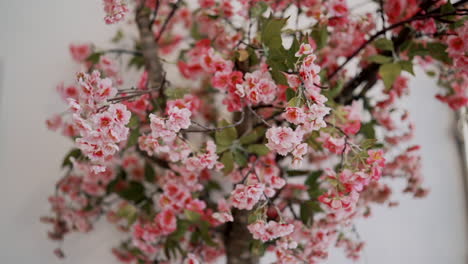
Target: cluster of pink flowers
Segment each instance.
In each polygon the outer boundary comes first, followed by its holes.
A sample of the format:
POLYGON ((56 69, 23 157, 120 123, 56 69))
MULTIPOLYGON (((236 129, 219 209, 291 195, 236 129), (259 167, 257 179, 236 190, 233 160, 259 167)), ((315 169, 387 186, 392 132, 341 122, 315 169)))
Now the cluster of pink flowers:
POLYGON ((236 84, 236 93, 241 97, 246 97, 248 104, 257 105, 261 103, 268 104, 273 102, 276 97, 277 90, 277 86, 273 81, 270 74, 266 68, 262 68, 264 69, 253 71, 255 72, 245 74, 245 80, 243 84, 236 84))
POLYGON ((338 175, 333 171, 329 169, 326 170, 326 184, 328 184, 328 191, 319 197, 319 201, 326 205, 333 210, 343 210, 351 212, 356 208, 356 204, 359 198, 359 193, 363 191, 365 186, 369 185, 371 180, 378 181, 382 173, 382 171, 385 165, 385 160, 382 150, 369 150, 368 153, 369 157, 365 160, 368 166, 361 170, 354 172, 347 169, 342 170, 338 175))
POLYGON ((111 158, 119 148, 117 144, 127 139, 129 129, 125 126, 129 123, 131 113, 126 108, 123 104, 113 104, 108 107, 105 106, 106 100, 114 96, 118 91, 112 86, 112 82, 109 78, 101 79, 99 71, 94 71, 91 75, 84 73, 78 74, 78 94, 77 98, 68 98, 70 109, 73 114, 73 126, 78 132, 80 136, 76 141, 77 145, 88 158, 95 162, 102 163, 111 158))
POLYGON ((419 5, 417 1, 415 0, 391 0, 385 2, 384 9, 390 23, 395 23, 402 20, 406 19, 412 16, 417 12, 419 11, 419 5))
POLYGON ((146 254, 151 255, 156 254, 161 247, 158 243, 162 237, 167 235, 171 233, 176 230, 176 218, 173 212, 169 210, 165 210, 157 214, 153 220, 148 222, 139 222, 134 225, 132 235, 132 242, 135 246, 146 254))
POLYGON ((454 35, 448 36, 446 41, 448 46, 447 50, 449 55, 454 61, 453 63, 457 68, 466 73, 468 73, 468 61, 467 57, 468 43, 468 22, 465 22, 463 26, 456 29, 454 35))
POLYGON ((127 5, 126 0, 103 0, 104 8, 106 15, 104 19, 106 24, 113 24, 123 20, 124 19, 126 14, 129 10, 127 5))
POLYGON ((299 128, 293 130, 288 127, 273 127, 268 129, 266 133, 266 137, 268 140, 267 147, 272 150, 283 156, 287 155, 290 152, 293 156, 293 165, 298 166, 303 159, 303 157, 308 151, 308 147, 306 143, 302 143, 302 140, 304 132, 299 128))
POLYGON ((242 184, 238 184, 232 192, 231 195, 231 202, 233 206, 239 209, 252 210, 254 206, 258 203, 259 200, 264 200, 265 198, 264 192, 265 188, 264 184, 260 183, 249 185, 246 186, 242 184))
POLYGON ((72 57, 76 62, 81 63, 85 62, 86 59, 92 54, 92 50, 91 45, 87 44, 70 44, 69 49, 72 57))
POLYGON ((325 121, 325 117, 330 113, 331 108, 321 105, 317 104, 313 104, 309 107, 304 106, 302 107, 287 107, 284 112, 282 116, 289 122, 300 126, 302 130, 306 132, 310 132, 319 130, 327 126, 325 121))
POLYGON ((83 153, 93 161, 101 163, 111 159, 115 152, 119 150, 117 143, 121 142, 127 139, 129 130, 126 126, 128 124, 130 117, 130 113, 123 104, 113 104, 106 111, 90 116, 92 118, 84 119, 76 113, 73 118, 81 137, 76 140, 76 143, 83 153))
POLYGON ((177 134, 181 129, 185 129, 189 127, 191 123, 190 118, 192 114, 190 110, 184 107, 182 108, 176 107, 169 107, 167 114, 168 118, 164 119, 153 114, 149 115, 150 121, 151 133, 147 135, 143 135, 139 137, 139 147, 151 155, 155 153, 161 153, 169 155, 170 160, 174 162, 185 159, 191 152, 190 148, 186 145, 176 140, 177 134))
POLYGON ((279 154, 284 156, 289 153, 294 151, 296 147, 300 145, 302 140, 302 132, 299 130, 294 130, 289 127, 273 127, 268 129, 266 133, 266 137, 268 140, 267 147, 275 151, 279 154))
POLYGON ((279 223, 275 221, 270 221, 266 222, 262 220, 259 220, 247 226, 248 230, 253 234, 254 239, 258 239, 264 242, 282 237, 286 236, 290 234, 294 231, 294 225, 285 223, 279 223))

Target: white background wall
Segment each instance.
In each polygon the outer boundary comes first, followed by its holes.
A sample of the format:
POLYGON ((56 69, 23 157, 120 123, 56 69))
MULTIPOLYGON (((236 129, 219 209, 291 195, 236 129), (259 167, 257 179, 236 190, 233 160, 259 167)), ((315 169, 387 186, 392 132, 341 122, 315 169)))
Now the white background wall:
MULTIPOLYGON (((62 109, 53 91, 58 82, 71 76, 75 70, 68 54, 68 44, 72 41, 91 41, 103 44, 112 36, 114 27, 105 25, 102 20, 103 15, 99 0, 78 1, 66 0, 14 1, 0 0, 0 232, 0 262, 5 264, 54 263, 116 263, 108 249, 117 242, 117 232, 101 223, 90 235, 73 235, 67 238, 64 245, 68 258, 61 262, 56 259, 51 252, 56 245, 46 239, 46 227, 37 219, 48 212, 47 196, 53 191, 53 185, 60 176, 59 163, 71 144, 59 135, 45 130, 44 119, 52 113, 62 109)), ((416 143, 421 144, 426 183, 431 189, 431 194, 424 200, 414 200, 399 195, 400 206, 392 209, 376 208, 371 219, 358 223, 359 233, 368 243, 361 263, 389 263, 433 264, 446 263, 461 264, 467 261, 467 238, 466 214, 459 159, 452 132, 453 115, 446 107, 433 99, 436 89, 434 82, 421 75, 411 82, 411 96, 407 103, 416 124, 416 143)), ((340 251, 333 251, 329 263, 350 263, 344 260, 340 251)))

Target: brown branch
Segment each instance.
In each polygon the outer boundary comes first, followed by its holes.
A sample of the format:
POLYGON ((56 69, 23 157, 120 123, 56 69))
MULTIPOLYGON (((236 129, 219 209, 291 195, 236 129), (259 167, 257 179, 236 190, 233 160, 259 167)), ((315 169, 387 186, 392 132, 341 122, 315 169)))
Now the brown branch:
POLYGON ((164 76, 164 72, 161 61, 158 55, 158 48, 157 43, 155 40, 154 35, 150 28, 150 13, 147 9, 143 8, 138 8, 136 12, 136 23, 139 31, 141 43, 141 51, 143 55, 145 63, 145 67, 148 73, 148 84, 150 89, 160 87, 162 93, 163 88, 164 76))
MULTIPOLYGON (((367 67, 363 68, 359 74, 346 83, 338 99, 341 103, 348 104, 353 100, 353 91, 363 83, 365 84, 358 97, 364 96, 366 92, 372 88, 378 80, 377 75, 380 64, 374 63, 370 63, 367 67)), ((354 52, 355 54, 346 61, 334 72, 330 75, 331 79, 342 68, 367 45, 377 38, 377 34, 384 34, 383 31, 391 27, 392 29, 403 25, 412 21, 425 19, 432 17, 434 18, 439 17, 443 17, 458 14, 460 14, 456 12, 444 14, 439 14, 441 8, 439 7, 427 13, 423 16, 418 14, 413 17, 390 26, 376 33, 358 49, 354 52)), ((404 28, 394 40, 395 53, 397 52, 401 45, 411 36, 412 32, 410 28, 404 28)), ((431 7, 434 1, 427 1, 421 4, 421 11, 425 11, 431 7)), ((468 0, 462 0, 452 5, 455 7, 461 6, 468 1, 468 0)), ((383 55, 390 56, 392 52, 386 51, 381 54, 383 55)))
POLYGON ((164 32, 170 21, 179 7, 181 2, 181 0, 179 0, 174 4, 172 4, 172 8, 159 32, 157 37, 156 38, 156 42, 158 42, 162 36, 164 32))
POLYGON ((349 56, 347 58, 344 63, 343 63, 333 72, 328 76, 328 79, 332 79, 334 77, 355 57, 371 43, 379 37, 389 31, 399 27, 403 26, 408 23, 419 20, 423 20, 429 18, 438 18, 455 15, 460 15, 464 13, 451 12, 446 14, 431 14, 433 13, 422 15, 418 15, 410 18, 391 25, 382 29, 374 34, 365 42, 360 46, 349 56))

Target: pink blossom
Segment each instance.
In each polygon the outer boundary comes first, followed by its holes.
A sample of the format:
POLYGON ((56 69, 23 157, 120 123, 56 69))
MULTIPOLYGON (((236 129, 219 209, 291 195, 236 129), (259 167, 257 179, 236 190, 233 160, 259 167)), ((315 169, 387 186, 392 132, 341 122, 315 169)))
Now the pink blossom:
POLYGON ((385 159, 383 156, 383 152, 381 149, 377 150, 372 150, 372 149, 368 151, 368 153, 369 157, 365 161, 369 164, 375 164, 380 167, 384 167, 385 165, 385 159))
POLYGON ((62 117, 59 115, 56 114, 46 120, 46 124, 49 130, 55 131, 59 129, 61 127, 62 123, 62 117))
POLYGON ((200 264, 199 260, 197 258, 194 254, 190 253, 186 256, 188 257, 184 260, 183 264, 200 264))
POLYGON ((306 118, 306 114, 305 114, 303 109, 302 108, 294 107, 287 107, 285 113, 282 114, 283 117, 289 122, 297 125, 305 122, 306 118))
POLYGON ((293 151, 296 146, 301 143, 301 136, 290 128, 288 127, 272 127, 267 130, 266 135, 268 142, 267 147, 270 149, 275 151, 279 154, 284 156, 288 154, 289 152, 293 151))
POLYGON ((126 14, 129 10, 128 8, 125 0, 103 0, 104 8, 105 13, 106 11, 106 15, 104 19, 107 25, 108 24, 113 24, 118 22, 124 19, 126 14))
POLYGON ((177 220, 173 212, 169 210, 165 210, 159 213, 158 213, 155 219, 156 224, 161 228, 161 232, 164 236, 165 235, 169 234, 175 231, 177 226, 176 220, 177 220))
POLYGON ((278 238, 286 236, 290 234, 294 231, 294 227, 292 224, 280 223, 273 221, 269 221, 268 223, 260 220, 256 222, 247 226, 247 227, 252 234, 254 239, 258 239, 264 242, 278 238))
POLYGON ((265 188, 264 184, 257 183, 257 184, 245 186, 246 185, 240 184, 236 185, 235 189, 231 193, 231 201, 233 206, 239 209, 251 210, 263 196, 263 192, 265 188))
POLYGON ((190 119, 191 113, 189 109, 184 108, 180 109, 181 108, 174 107, 169 110, 168 115, 168 119, 166 124, 168 129, 173 130, 171 131, 177 132, 181 129, 185 129, 189 127, 191 123, 190 119))
POLYGON ((313 50, 313 49, 310 44, 303 44, 305 43, 301 44, 299 49, 295 54, 296 57, 301 57, 303 55, 307 55, 312 54, 313 50))
POLYGON ((80 63, 84 62, 91 54, 92 53, 91 46, 88 44, 70 44, 69 49, 73 59, 77 62, 80 63))

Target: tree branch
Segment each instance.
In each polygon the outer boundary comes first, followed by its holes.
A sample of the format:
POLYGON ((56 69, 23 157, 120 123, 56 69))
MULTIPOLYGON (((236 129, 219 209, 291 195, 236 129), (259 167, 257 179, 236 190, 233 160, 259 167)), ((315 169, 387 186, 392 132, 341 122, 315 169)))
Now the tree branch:
POLYGON ((153 89, 159 87, 162 93, 163 88, 164 76, 164 72, 161 61, 158 55, 158 48, 157 43, 155 40, 154 35, 150 28, 150 13, 147 9, 143 8, 138 8, 136 12, 136 23, 139 31, 141 42, 141 49, 144 59, 145 63, 145 67, 148 73, 148 81, 149 89, 153 89))

